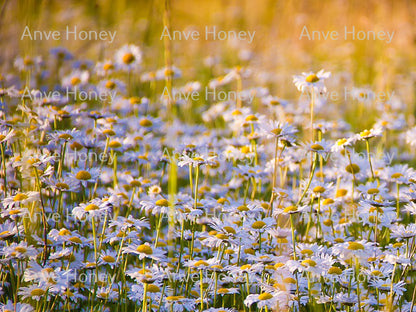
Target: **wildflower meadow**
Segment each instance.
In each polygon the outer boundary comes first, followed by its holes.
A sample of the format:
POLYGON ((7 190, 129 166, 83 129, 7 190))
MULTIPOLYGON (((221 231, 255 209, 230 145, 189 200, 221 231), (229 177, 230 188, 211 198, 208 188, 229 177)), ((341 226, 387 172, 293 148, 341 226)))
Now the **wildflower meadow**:
POLYGON ((415 24, 416 4, 410 1, 193 1, 186 0, 112 1, 18 1, 2 1, 0 24, 0 216, 0 311, 40 312, 47 311, 233 312, 312 311, 416 311, 416 229, 415 24))

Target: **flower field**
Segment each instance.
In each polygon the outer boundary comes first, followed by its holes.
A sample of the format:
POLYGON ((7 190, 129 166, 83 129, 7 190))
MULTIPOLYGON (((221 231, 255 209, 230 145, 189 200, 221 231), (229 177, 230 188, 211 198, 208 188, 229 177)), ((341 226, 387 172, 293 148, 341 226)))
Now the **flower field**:
POLYGON ((96 24, 77 23, 67 9, 52 0, 49 7, 37 7, 33 1, 4 4, 6 18, 0 33, 3 43, 14 33, 16 37, 0 55, 0 311, 117 311, 164 312, 201 311, 213 312, 324 311, 416 311, 416 168, 416 128, 414 124, 415 42, 406 30, 415 30, 407 15, 416 9, 413 4, 367 3, 370 11, 377 9, 380 17, 392 15, 382 26, 348 9, 346 15, 353 21, 344 27, 344 17, 335 22, 330 15, 347 4, 333 2, 323 9, 328 20, 315 19, 319 6, 289 1, 287 5, 263 2, 256 8, 245 1, 241 7, 218 1, 202 5, 208 16, 195 15, 192 26, 183 22, 198 9, 196 3, 167 1, 138 2, 138 11, 123 2, 98 1, 96 6, 73 4, 80 20, 96 19, 96 24), (283 27, 276 42, 266 44, 268 34, 283 27), (281 8, 283 22, 276 22, 269 8, 281 8), (224 8, 223 24, 208 8, 224 8), (34 10, 26 16, 23 3, 34 10), (262 24, 249 20, 250 11, 262 24), (18 31, 11 23, 12 18, 19 21, 18 31))

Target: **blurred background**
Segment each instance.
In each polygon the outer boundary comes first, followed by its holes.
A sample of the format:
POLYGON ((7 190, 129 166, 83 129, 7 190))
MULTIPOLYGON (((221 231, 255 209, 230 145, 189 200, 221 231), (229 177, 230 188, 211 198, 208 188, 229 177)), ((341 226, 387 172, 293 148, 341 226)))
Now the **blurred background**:
MULTIPOLYGON (((292 75, 305 71, 317 71, 322 68, 337 74, 334 83, 343 82, 357 86, 371 86, 373 91, 394 91, 406 101, 413 113, 415 69, 415 55, 416 31, 415 27, 416 1, 345 0, 334 0, 310 1, 306 0, 286 1, 262 0, 257 1, 241 0, 171 0, 171 29, 181 31, 196 30, 203 34, 206 26, 216 26, 223 31, 236 30, 255 32, 254 42, 231 40, 222 41, 204 40, 172 40, 172 63, 182 70, 183 82, 196 79, 205 83, 211 78, 224 73, 224 69, 247 64, 256 69, 257 81, 270 88, 272 92, 281 97, 292 99, 298 96, 297 91, 292 82, 292 75), (355 27, 356 30, 394 32, 394 36, 390 44, 383 40, 343 40, 344 27, 355 27), (341 35, 339 40, 310 40, 300 37, 304 25, 309 29, 323 32, 336 31, 341 35), (203 66, 208 57, 214 57, 220 60, 208 74, 203 66)), ((98 61, 113 57, 116 50, 126 43, 131 43, 141 47, 144 57, 143 70, 155 70, 164 66, 164 46, 162 41, 164 0, 129 1, 125 0, 78 1, 46 0, 7 1, 1 0, 0 37, 2 44, 0 51, 0 65, 3 71, 11 70, 16 56, 47 56, 50 48, 64 46, 78 58, 98 61), (20 39, 26 26, 34 30, 46 31, 53 30, 63 31, 67 26, 85 30, 103 30, 117 32, 114 42, 50 40, 38 40, 20 39)))

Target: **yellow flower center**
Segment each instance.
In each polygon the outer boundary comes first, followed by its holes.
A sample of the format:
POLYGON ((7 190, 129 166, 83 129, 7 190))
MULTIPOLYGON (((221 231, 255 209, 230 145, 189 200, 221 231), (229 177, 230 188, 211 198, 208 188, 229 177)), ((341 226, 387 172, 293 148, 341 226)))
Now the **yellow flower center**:
POLYGON ((145 119, 140 120, 139 124, 141 125, 139 126, 146 127, 151 127, 153 124, 151 120, 145 118, 145 119))
POLYGON ((221 240, 226 240, 228 238, 226 234, 220 233, 219 233, 215 235, 216 237, 217 238, 221 240))
POLYGON ((115 141, 111 141, 109 144, 109 147, 112 148, 119 148, 123 145, 119 142, 114 140, 115 141))
POLYGON ((269 293, 265 292, 267 293, 263 293, 259 295, 258 299, 261 300, 268 300, 274 297, 269 293))
POLYGON ((30 294, 31 294, 32 297, 39 296, 43 296, 45 293, 46 292, 42 289, 40 288, 36 288, 32 290, 30 294))
POLYGON ((403 177, 403 174, 399 173, 395 173, 391 175, 391 178, 396 179, 401 178, 399 177, 403 177))
POLYGON ((319 81, 319 79, 316 74, 311 74, 307 76, 305 80, 306 80, 306 82, 310 83, 314 83, 319 81))
POLYGON ((56 185, 57 188, 64 189, 68 189, 69 187, 70 186, 66 183, 60 182, 59 181, 56 185))
POLYGON ((28 250, 24 247, 18 246, 15 248, 15 251, 20 253, 24 253, 28 250))
POLYGON ((371 133, 371 131, 369 130, 365 130, 361 132, 360 135, 362 137, 366 137, 370 135, 371 133))
POLYGON ((283 280, 285 283, 292 284, 296 284, 296 280, 295 279, 291 277, 288 277, 283 280))
POLYGON ((323 202, 323 205, 329 205, 334 203, 334 200, 330 198, 326 198, 323 202))
POLYGON ((156 293, 160 292, 160 288, 156 285, 152 284, 148 284, 147 287, 147 292, 152 293, 156 293))
POLYGON ((110 80, 108 80, 105 85, 106 88, 111 90, 115 88, 116 87, 116 83, 114 81, 110 80))
POLYGON ((73 85, 74 86, 79 84, 81 81, 82 80, 78 77, 73 77, 70 82, 72 86, 73 85))
POLYGON ((324 225, 327 226, 331 226, 333 223, 334 222, 330 219, 327 219, 323 221, 324 225))
POLYGON ((380 191, 376 188, 372 188, 368 190, 367 193, 371 195, 376 194, 380 193, 378 192, 380 191))
POLYGON ((15 195, 13 199, 15 202, 22 201, 28 198, 28 196, 27 195, 22 193, 19 193, 15 195))
POLYGON ((64 133, 59 135, 59 139, 67 140, 71 140, 73 137, 73 136, 67 133, 64 133))
POLYGON ((67 229, 62 229, 59 231, 59 235, 62 236, 70 235, 72 233, 67 229))
POLYGON ((179 301, 185 298, 184 296, 167 296, 166 299, 168 301, 179 301))
POLYGON ((169 201, 165 199, 160 199, 156 201, 155 204, 155 205, 164 207, 168 207, 169 205, 169 201))
POLYGON ((151 255, 153 254, 153 250, 152 249, 149 245, 143 244, 139 246, 138 246, 136 250, 141 253, 143 253, 147 255, 151 255))
POLYGON ((321 193, 325 192, 325 188, 322 186, 317 186, 313 188, 313 192, 317 193, 321 193))
POLYGON ((106 63, 103 65, 103 69, 106 71, 114 69, 114 65, 111 63, 106 63))
POLYGON ((75 177, 77 178, 75 179, 81 180, 85 180, 83 181, 91 179, 91 175, 88 171, 82 170, 78 172, 75 177))
POLYGON ((360 167, 356 164, 349 164, 351 165, 347 165, 345 169, 348 173, 355 174, 360 172, 360 167))
POLYGON ((128 64, 130 64, 135 61, 135 56, 131 53, 126 53, 123 57, 122 59, 123 63, 128 64))
POLYGON ((317 150, 324 150, 323 146, 319 144, 312 144, 311 147, 311 149, 319 151, 317 150))
POLYGON ((240 206, 236 209, 240 211, 240 212, 244 212, 249 211, 249 208, 247 206, 243 205, 240 206))
POLYGON ((139 97, 131 97, 129 100, 130 104, 139 104, 141 100, 140 99, 139 97))
POLYGON ((81 244, 82 244, 82 242, 80 238, 75 236, 73 238, 72 236, 69 240, 74 243, 81 244))
POLYGON ((275 135, 279 135, 282 131, 282 129, 280 128, 276 128, 270 131, 275 135))
POLYGON ((225 288, 222 288, 218 289, 217 293, 221 294, 225 294, 229 293, 229 290, 225 288))
POLYGON ((338 189, 336 193, 336 194, 337 199, 338 197, 342 197, 346 195, 348 191, 345 189, 338 189))
POLYGON ((98 209, 100 208, 96 205, 94 204, 90 204, 88 205, 83 209, 88 212, 89 211, 99 210, 98 209))
POLYGON ((194 263, 195 268, 196 267, 203 266, 209 266, 209 264, 207 262, 203 260, 200 260, 194 263))
POLYGON ((114 263, 116 261, 115 258, 109 255, 107 255, 103 257, 103 260, 106 262, 110 263, 114 263))
POLYGON ((310 259, 306 259, 304 260, 300 263, 304 266, 308 266, 315 267, 317 264, 314 260, 310 259))
POLYGON ((343 271, 341 271, 343 270, 337 267, 333 266, 328 270, 329 275, 330 274, 334 274, 338 275, 342 274, 343 271))
POLYGON ((33 61, 32 58, 28 57, 25 57, 23 61, 24 65, 28 66, 33 65, 33 61))
POLYGON ((260 221, 256 221, 252 224, 252 228, 255 229, 261 229, 266 226, 266 223, 264 221, 258 220, 260 221))
POLYGON ((297 207, 292 205, 293 206, 290 206, 286 207, 283 211, 286 213, 295 212, 297 211, 297 207))
POLYGON ((240 148, 240 149, 243 154, 247 154, 250 153, 250 146, 244 146, 240 148))
POLYGON ((80 143, 76 142, 73 142, 70 146, 71 149, 75 150, 79 150, 83 148, 83 147, 80 143))
POLYGON ((259 119, 254 115, 250 115, 248 116, 247 116, 245 120, 248 121, 256 121, 259 119))
POLYGON ((364 246, 360 243, 356 242, 349 242, 349 244, 348 249, 353 250, 364 250, 364 246))
POLYGON ((337 140, 336 144, 339 146, 340 146, 346 143, 347 141, 348 140, 344 138, 342 139, 337 140))
POLYGON ((224 230, 228 232, 228 233, 235 234, 236 234, 236 233, 235 229, 230 226, 224 226, 224 230))
POLYGON ((305 254, 310 256, 314 253, 313 252, 311 249, 304 249, 300 251, 302 252, 301 253, 305 255, 305 254))

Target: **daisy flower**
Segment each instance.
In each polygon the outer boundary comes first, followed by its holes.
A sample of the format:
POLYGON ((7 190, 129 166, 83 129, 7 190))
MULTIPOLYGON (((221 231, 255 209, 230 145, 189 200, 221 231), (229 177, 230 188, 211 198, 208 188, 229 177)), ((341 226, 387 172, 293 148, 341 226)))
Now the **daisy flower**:
POLYGON ((173 295, 165 297, 165 306, 166 310, 169 310, 174 312, 193 311, 195 310, 196 302, 196 300, 194 299, 187 298, 181 295, 178 295, 174 296, 173 295))
POLYGON ((203 165, 208 165, 213 163, 213 160, 217 157, 215 156, 205 156, 196 154, 192 158, 185 154, 183 154, 179 159, 178 166, 181 167, 191 165, 195 168, 195 167, 203 165))
POLYGON ((291 125, 287 123, 283 123, 276 121, 270 121, 268 122, 259 126, 262 130, 264 135, 268 138, 274 138, 279 139, 293 143, 294 142, 296 137, 297 129, 291 125))
MULTIPOLYGON (((17 226, 16 226, 15 222, 9 220, 5 220, 4 222, 0 224, 0 240, 6 240, 10 238, 11 238, 18 233, 18 230, 17 226)), ((20 230, 22 230, 21 226, 19 229, 20 230)))
POLYGON ((117 252, 108 250, 106 250, 102 252, 99 257, 98 265, 108 265, 112 268, 113 268, 118 265, 117 258, 117 252))
POLYGON ((26 205, 26 204, 34 202, 39 200, 39 192, 30 191, 25 193, 19 193, 21 192, 15 193, 15 194, 5 198, 2 203, 3 203, 4 208, 8 209, 11 208, 18 206, 26 205))
POLYGON ((55 58, 61 61, 70 60, 73 58, 73 55, 66 49, 62 47, 58 47, 50 50, 50 54, 55 58))
POLYGON ((319 93, 322 92, 326 92, 326 88, 324 84, 324 81, 331 76, 331 72, 326 72, 323 70, 321 70, 316 74, 312 72, 307 73, 303 72, 302 75, 297 75, 293 76, 293 81, 298 90, 302 92, 308 92, 312 90, 312 89, 319 93))
POLYGON ((365 130, 361 132, 355 136, 356 140, 360 141, 361 140, 367 140, 371 138, 381 136, 383 131, 382 128, 378 127, 374 127, 369 130, 365 130))
POLYGON ((142 61, 142 53, 139 47, 135 45, 131 44, 129 45, 125 45, 116 52, 115 57, 115 63, 123 70, 128 71, 139 68, 142 61))
POLYGON ((100 173, 100 169, 98 168, 88 168, 86 169, 74 168, 72 173, 69 174, 70 179, 71 177, 71 182, 77 182, 77 183, 82 185, 82 186, 86 187, 88 183, 95 183, 99 177, 100 173))
POLYGON ((8 300, 6 304, 0 304, 0 312, 10 312, 14 311, 15 312, 33 312, 34 310, 34 309, 31 305, 24 303, 13 303, 12 301, 8 300))
POLYGON ((310 152, 314 152, 322 156, 330 153, 331 151, 332 143, 329 142, 324 139, 321 141, 316 141, 303 144, 303 148, 307 151, 310 152))
POLYGON ((281 293, 279 292, 272 293, 270 292, 263 292, 260 294, 252 294, 248 295, 244 301, 244 304, 249 307, 253 304, 257 302, 257 307, 261 309, 265 307, 266 307, 270 309, 275 309, 278 303, 281 299, 281 293))
POLYGON ((147 258, 152 259, 158 261, 164 259, 164 252, 156 248, 152 248, 148 243, 142 244, 140 245, 136 243, 133 243, 125 247, 123 247, 123 253, 138 255, 140 260, 147 258))
POLYGON ((87 84, 89 80, 90 76, 89 72, 84 70, 74 70, 73 72, 66 76, 62 78, 62 87, 69 89, 78 89, 81 87, 85 87, 87 84))
POLYGON ((391 231, 391 236, 392 238, 409 239, 415 236, 416 236, 416 224, 410 224, 406 226, 402 225, 404 224, 398 224, 400 225, 395 225, 390 229, 391 231))
POLYGON ((110 75, 117 69, 115 64, 110 60, 106 60, 102 62, 97 62, 95 66, 95 71, 97 75, 97 76, 101 77, 110 75))
POLYGON ((87 203, 82 203, 78 206, 76 207, 72 210, 72 214, 76 219, 80 220, 84 220, 88 219, 89 220, 92 218, 96 217, 100 218, 104 216, 110 212, 110 209, 106 202, 105 202, 100 199, 96 198, 87 203))
POLYGON ((160 69, 156 71, 155 76, 156 80, 164 80, 167 78, 165 77, 170 77, 174 79, 176 78, 180 78, 182 75, 182 74, 181 70, 174 66, 172 66, 169 68, 165 67, 160 69))
POLYGON ((38 301, 45 299, 45 295, 47 294, 48 288, 46 285, 38 285, 34 284, 27 287, 21 287, 18 292, 18 295, 23 297, 20 298, 23 300, 27 298, 29 298, 38 301))
POLYGON ((0 130, 0 144, 6 142, 11 142, 11 139, 15 136, 15 132, 14 129, 11 128, 7 130, 0 130))

